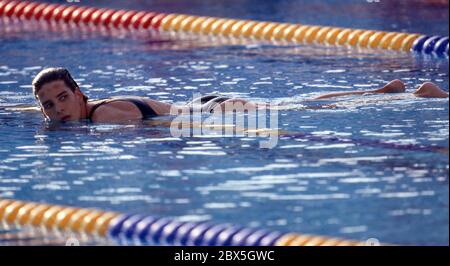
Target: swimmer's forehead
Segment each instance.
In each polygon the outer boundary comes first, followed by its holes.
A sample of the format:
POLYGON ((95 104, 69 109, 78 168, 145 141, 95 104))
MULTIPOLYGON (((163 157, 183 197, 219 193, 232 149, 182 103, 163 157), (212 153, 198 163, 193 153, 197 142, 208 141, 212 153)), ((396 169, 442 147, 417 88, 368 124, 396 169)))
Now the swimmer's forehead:
POLYGON ((55 80, 57 81, 52 81, 47 83, 43 85, 39 91, 38 90, 37 96, 40 101, 45 101, 52 98, 57 97, 61 94, 65 92, 69 92, 71 91, 69 87, 67 86, 63 80, 55 80))

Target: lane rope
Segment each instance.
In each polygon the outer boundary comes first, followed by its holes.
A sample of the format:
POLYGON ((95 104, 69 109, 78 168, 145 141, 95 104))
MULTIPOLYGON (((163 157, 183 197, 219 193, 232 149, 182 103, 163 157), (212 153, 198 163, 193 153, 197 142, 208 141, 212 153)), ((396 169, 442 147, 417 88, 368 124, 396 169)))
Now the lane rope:
POLYGON ((365 246, 364 242, 306 234, 288 233, 257 228, 243 227, 228 223, 218 224, 210 222, 186 222, 178 221, 174 218, 160 217, 137 214, 124 214, 116 212, 41 203, 8 199, 0 199, 0 222, 16 228, 40 228, 56 232, 77 233, 82 233, 90 236, 123 241, 129 244, 144 245, 171 245, 194 246, 365 246))
POLYGON ((285 23, 247 20, 200 16, 196 16, 184 14, 151 12, 132 10, 88 7, 84 6, 9 0, 0 0, 0 16, 7 17, 12 17, 22 20, 40 20, 52 23, 68 23, 81 24, 92 27, 103 26, 129 30, 150 29, 177 34, 185 33, 229 37, 298 44, 341 46, 356 48, 363 48, 432 54, 448 57, 449 44, 448 36, 435 36, 410 33, 371 30, 285 23))

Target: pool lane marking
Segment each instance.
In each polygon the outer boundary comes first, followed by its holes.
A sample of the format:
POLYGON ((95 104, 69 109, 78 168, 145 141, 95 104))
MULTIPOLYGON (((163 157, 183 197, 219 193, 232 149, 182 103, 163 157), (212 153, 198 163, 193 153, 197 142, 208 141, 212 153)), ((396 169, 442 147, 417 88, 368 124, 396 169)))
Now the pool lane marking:
POLYGON ((81 233, 96 238, 114 239, 120 242, 125 241, 129 244, 146 245, 151 244, 180 245, 192 245, 227 246, 231 245, 248 246, 365 246, 366 242, 331 237, 290 232, 285 233, 277 231, 239 226, 231 224, 217 224, 210 222, 184 222, 178 221, 174 218, 157 217, 137 214, 125 214, 94 209, 82 208, 34 202, 0 198, 0 222, 14 228, 45 229, 41 232, 81 233))
POLYGON ((158 31, 177 34, 182 33, 190 33, 206 35, 230 37, 269 41, 284 41, 288 43, 318 45, 344 46, 354 48, 368 48, 372 49, 422 53, 448 57, 448 36, 430 36, 412 33, 394 32, 324 26, 296 24, 262 21, 243 20, 203 16, 202 17, 184 14, 149 12, 133 10, 102 8, 94 8, 85 6, 0 0, 0 16, 11 17, 27 20, 40 20, 49 22, 83 24, 93 28, 99 25, 130 30, 151 28, 158 31))

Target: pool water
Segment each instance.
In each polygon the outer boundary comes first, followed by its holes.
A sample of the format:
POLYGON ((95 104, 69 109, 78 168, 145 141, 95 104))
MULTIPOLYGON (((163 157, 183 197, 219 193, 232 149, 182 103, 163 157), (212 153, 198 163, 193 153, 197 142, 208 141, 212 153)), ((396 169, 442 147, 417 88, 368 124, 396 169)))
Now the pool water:
MULTIPOLYGON (((410 95, 418 84, 431 80, 448 92, 448 59, 405 53, 348 50, 344 48, 244 43, 240 44, 214 43, 193 38, 186 40, 169 39, 156 33, 114 36, 73 30, 35 30, 44 27, 2 20, 0 29, 0 197, 120 211, 176 217, 184 221, 201 221, 230 222, 242 225, 363 240, 374 238, 386 243, 424 245, 448 245, 449 154, 427 150, 401 149, 397 145, 435 146, 448 147, 449 125, 448 99, 416 98, 410 95), (174 138, 167 127, 151 125, 151 120, 127 125, 111 124, 69 123, 55 126, 47 124, 39 112, 7 111, 6 106, 35 104, 30 85, 32 79, 43 67, 63 66, 68 68, 84 92, 92 99, 123 95, 139 95, 170 103, 188 102, 194 93, 219 93, 294 107, 279 111, 279 128, 306 134, 301 137, 281 137, 274 149, 259 148, 260 137, 221 137, 216 135, 174 138), (407 84, 407 93, 399 95, 374 95, 327 100, 319 103, 336 103, 339 108, 318 110, 304 109, 304 100, 328 92, 377 88, 398 77, 407 84), (370 145, 366 143, 393 143, 397 146, 370 145), (353 141, 329 141, 330 136, 353 141)), ((448 35, 448 6, 427 5, 412 1, 407 4, 370 3, 366 1, 313 1, 216 1, 207 5, 200 1, 115 2, 109 7, 305 23, 448 35)), ((98 1, 95 5, 106 6, 107 1, 98 1)), ((155 120, 167 120, 172 117, 162 117, 155 120)))

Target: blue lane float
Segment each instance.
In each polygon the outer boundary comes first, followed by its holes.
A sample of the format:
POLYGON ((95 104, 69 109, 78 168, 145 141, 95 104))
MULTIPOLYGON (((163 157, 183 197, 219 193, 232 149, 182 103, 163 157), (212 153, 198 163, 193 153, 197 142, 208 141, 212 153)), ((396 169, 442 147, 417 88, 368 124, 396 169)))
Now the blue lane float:
POLYGON ((432 53, 434 51, 436 43, 443 37, 440 36, 433 36, 426 40, 424 44, 423 45, 423 53, 428 54, 432 53))
POLYGON ((444 54, 448 55, 449 39, 448 37, 444 37, 439 40, 438 40, 434 46, 434 52, 439 55, 440 54, 444 54))
POLYGON ((435 55, 441 56, 443 55, 448 56, 448 48, 449 44, 448 37, 424 35, 415 40, 411 49, 411 50, 418 53, 433 54, 437 54, 435 55))
POLYGON ((413 43, 412 50, 419 53, 423 51, 423 49, 424 43, 432 36, 425 35, 420 37, 413 43))
POLYGON ((283 235, 281 232, 255 228, 250 228, 228 224, 215 224, 208 222, 184 222, 178 221, 168 218, 159 218, 151 216, 147 216, 127 214, 123 214, 111 221, 108 233, 109 237, 120 240, 127 243, 137 243, 141 244, 196 246, 268 246, 275 245, 276 241, 283 235))

